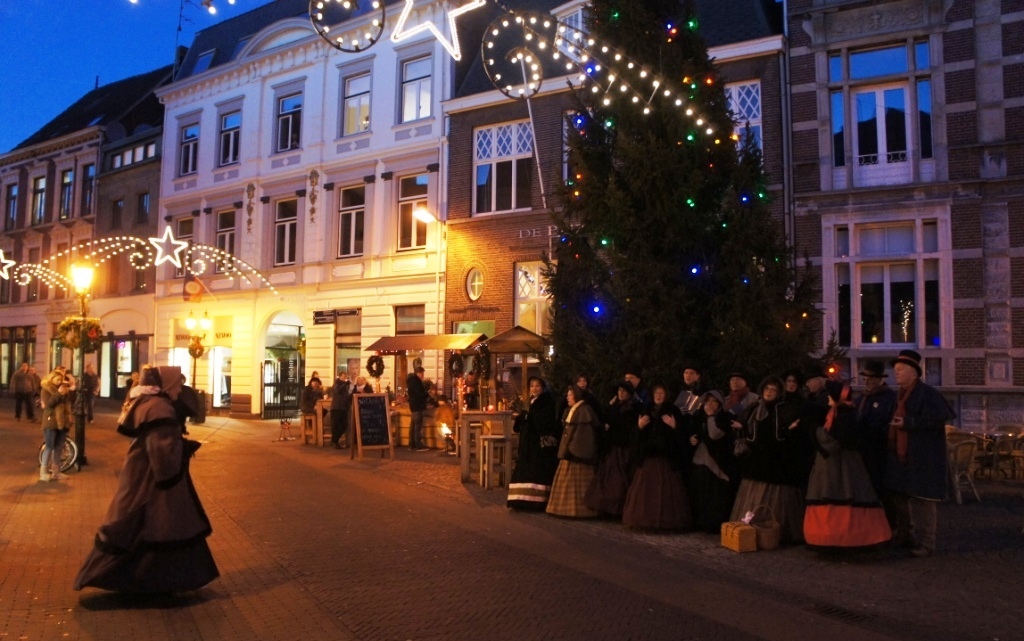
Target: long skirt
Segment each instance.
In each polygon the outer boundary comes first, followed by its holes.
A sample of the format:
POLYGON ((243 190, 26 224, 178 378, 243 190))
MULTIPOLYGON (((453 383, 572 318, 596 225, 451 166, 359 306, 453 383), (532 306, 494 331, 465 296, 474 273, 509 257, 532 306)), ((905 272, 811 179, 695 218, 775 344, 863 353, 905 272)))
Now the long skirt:
POLYGON ((140 546, 132 550, 122 552, 106 549, 102 542, 98 540, 80 571, 74 586, 76 590, 86 587, 94 587, 117 592, 141 594, 159 594, 200 589, 220 575, 205 538, 198 538, 191 542, 158 547, 140 546))
POLYGON ((834 447, 827 458, 818 453, 810 476, 806 500, 807 505, 804 523, 804 535, 807 543, 814 546, 851 548, 871 546, 888 541, 891 537, 891 530, 882 505, 875 491, 870 477, 859 452, 834 447))
POLYGON ((551 489, 550 497, 545 511, 549 514, 561 516, 581 518, 589 518, 597 516, 597 512, 588 508, 584 501, 584 496, 594 477, 594 467, 587 464, 563 459, 559 463, 551 489))
POLYGON ((746 513, 752 511, 759 506, 766 505, 771 509, 775 519, 780 523, 782 542, 797 543, 803 542, 804 502, 804 492, 800 487, 769 483, 744 478, 741 482, 729 521, 737 521, 742 519, 746 513))
POLYGON ((629 463, 629 449, 624 447, 612 447, 602 458, 596 467, 595 476, 586 493, 585 500, 587 506, 592 510, 601 513, 618 516, 622 515, 625 502, 631 480, 631 471, 629 463))
POLYGON ((715 534, 721 533, 721 524, 729 520, 736 494, 736 485, 722 479, 716 475, 707 467, 703 465, 693 465, 690 471, 689 478, 690 497, 692 504, 696 529, 715 534))
POLYGON ((508 492, 507 507, 520 510, 544 511, 548 502, 553 479, 558 466, 557 447, 547 447, 535 452, 531 458, 518 458, 509 483, 508 492))
POLYGON ((673 469, 666 458, 660 456, 646 459, 636 471, 627 493, 622 516, 623 523, 628 527, 674 530, 690 529, 693 523, 689 499, 680 473, 673 469))

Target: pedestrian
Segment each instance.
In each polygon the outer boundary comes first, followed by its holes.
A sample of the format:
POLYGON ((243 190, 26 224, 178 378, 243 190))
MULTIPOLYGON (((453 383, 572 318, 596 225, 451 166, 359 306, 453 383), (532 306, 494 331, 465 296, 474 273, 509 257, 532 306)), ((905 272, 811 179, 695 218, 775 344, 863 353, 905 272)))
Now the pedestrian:
POLYGON ((556 413, 556 403, 545 382, 540 377, 532 376, 528 379, 529 399, 527 409, 515 415, 513 431, 519 434, 517 457, 509 484, 507 506, 514 509, 543 511, 547 505, 554 476, 558 466, 558 447, 562 431, 562 426, 556 413))
POLYGON ((693 525, 692 510, 680 469, 689 464, 690 447, 686 438, 679 438, 676 433, 687 431, 690 425, 678 407, 669 401, 666 387, 656 383, 651 388, 652 405, 639 415, 637 429, 632 432, 631 454, 634 470, 623 508, 622 521, 627 527, 669 530, 687 530, 693 525), (686 444, 685 452, 679 449, 680 444, 686 444))
POLYGON ((374 393, 373 387, 368 382, 366 378, 362 376, 358 376, 355 380, 354 388, 352 392, 354 394, 370 394, 374 393))
POLYGON ((85 370, 81 377, 80 393, 83 394, 86 412, 86 420, 91 424, 94 419, 94 401, 95 397, 99 392, 99 380, 93 364, 90 363, 85 366, 85 370))
POLYGON ((61 472, 61 453, 71 425, 72 417, 71 399, 72 385, 66 377, 64 368, 59 366, 42 381, 40 395, 42 406, 42 425, 44 440, 44 451, 39 473, 39 481, 64 480, 69 478, 61 472))
POLYGON ((598 513, 587 506, 584 497, 594 477, 594 466, 597 460, 597 431, 599 427, 597 416, 584 399, 582 391, 573 384, 566 392, 568 406, 562 419, 563 429, 557 452, 559 463, 552 483, 550 497, 545 511, 552 515, 580 518, 596 517, 598 513))
POLYGON ((411 417, 409 445, 412 451, 427 451, 422 435, 424 414, 427 408, 428 400, 428 395, 423 381, 425 373, 424 367, 418 366, 413 373, 408 375, 406 382, 407 392, 411 417))
POLYGON ((638 419, 644 407, 636 398, 633 385, 627 379, 617 383, 616 394, 605 414, 605 425, 598 432, 598 461, 593 480, 586 494, 586 504, 591 510, 608 515, 621 517, 633 472, 630 446, 638 427, 638 419))
MULTIPOLYGON (((339 442, 341 436, 348 433, 349 416, 352 400, 352 386, 346 371, 339 369, 330 393, 331 399, 330 409, 331 421, 331 444, 336 449, 343 449, 339 442)), ((348 439, 346 435, 346 449, 348 446, 348 439)))
POLYGON ((875 491, 861 455, 862 450, 867 440, 857 421, 857 409, 853 401, 850 385, 830 379, 825 385, 829 399, 829 410, 823 425, 817 428, 815 437, 818 449, 808 483, 803 531, 807 544, 825 549, 844 549, 869 547, 890 541, 891 531, 881 501, 875 491))
POLYGON ((118 431, 131 439, 124 465, 118 476, 118 485, 104 520, 95 537, 94 545, 72 585, 76 591, 90 586, 125 593, 156 594, 199 589, 220 575, 206 540, 212 529, 189 474, 189 461, 200 444, 184 439, 171 399, 162 391, 163 381, 157 368, 147 366, 142 371, 137 398, 118 431))
POLYGON ((945 426, 955 415, 945 398, 934 388, 922 381, 921 355, 916 350, 901 350, 899 356, 892 361, 894 377, 898 387, 896 408, 888 431, 888 457, 885 478, 885 486, 892 502, 896 524, 894 537, 897 545, 910 548, 911 555, 918 558, 930 557, 935 551, 937 534, 937 502, 945 499, 947 494, 948 470, 945 426))
POLYGON ((30 372, 30 366, 28 362, 23 362, 17 371, 11 376, 10 387, 15 397, 15 415, 16 421, 20 421, 23 407, 24 407, 27 420, 35 422, 34 404, 36 395, 40 392, 36 386, 34 377, 30 372))
POLYGON ((733 452, 733 430, 731 426, 731 415, 723 410, 724 403, 722 395, 717 391, 713 390, 704 394, 700 401, 700 409, 693 419, 689 445, 695 448, 689 474, 689 488, 694 514, 695 526, 700 530, 716 534, 720 532, 722 523, 728 521, 740 481, 739 471, 733 452))

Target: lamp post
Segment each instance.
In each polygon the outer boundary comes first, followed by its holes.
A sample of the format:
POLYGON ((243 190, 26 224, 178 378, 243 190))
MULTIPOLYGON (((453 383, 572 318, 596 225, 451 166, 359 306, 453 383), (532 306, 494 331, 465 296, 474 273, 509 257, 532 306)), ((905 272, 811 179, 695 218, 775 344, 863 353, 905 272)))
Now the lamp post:
POLYGON ((192 359, 192 372, 189 381, 192 387, 198 391, 198 386, 196 382, 197 360, 204 354, 206 349, 203 343, 206 337, 207 332, 212 328, 212 322, 205 311, 203 318, 197 320, 190 311, 189 317, 184 319, 183 323, 189 334, 188 352, 192 359), (195 331, 197 328, 201 330, 201 334, 195 331))
MULTIPOLYGON (((94 273, 94 266, 82 263, 72 265, 71 269, 72 281, 80 307, 79 344, 77 354, 78 365, 77 370, 79 381, 78 394, 84 393, 82 386, 82 379, 84 371, 85 351, 85 340, 84 331, 88 310, 87 305, 94 273)), ((87 464, 86 449, 86 416, 82 414, 75 414, 75 427, 74 440, 78 450, 78 463, 83 466, 87 464)))

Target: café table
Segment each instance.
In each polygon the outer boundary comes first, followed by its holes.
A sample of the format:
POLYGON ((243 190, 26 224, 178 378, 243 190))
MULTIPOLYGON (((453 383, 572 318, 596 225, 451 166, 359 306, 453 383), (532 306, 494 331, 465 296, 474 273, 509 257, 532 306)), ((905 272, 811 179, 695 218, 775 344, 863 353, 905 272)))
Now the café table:
POLYGON ((1019 426, 1003 425, 994 430, 970 432, 980 440, 979 453, 980 470, 988 470, 991 480, 997 480, 997 474, 1002 474, 1009 479, 1010 474, 1000 469, 1001 459, 1008 459, 1012 461, 1012 451, 1017 437, 1023 432, 1019 426))
MULTIPOLYGON (((493 411, 467 410, 462 412, 456 421, 456 440, 460 466, 461 481, 466 482, 470 481, 471 459, 474 453, 471 435, 475 432, 477 437, 484 435, 504 436, 507 440, 511 441, 513 420, 511 411, 493 411)), ((477 448, 480 438, 476 438, 477 448)))

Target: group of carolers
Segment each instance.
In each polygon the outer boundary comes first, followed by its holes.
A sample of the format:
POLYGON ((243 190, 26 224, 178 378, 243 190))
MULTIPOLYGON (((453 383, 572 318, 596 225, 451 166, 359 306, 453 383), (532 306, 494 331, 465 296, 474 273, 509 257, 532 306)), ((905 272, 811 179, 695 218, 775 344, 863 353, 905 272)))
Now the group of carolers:
POLYGON ((855 395, 849 383, 831 379, 824 368, 806 372, 791 371, 762 380, 755 394, 742 372, 731 373, 727 392, 703 389, 699 367, 685 367, 682 389, 673 403, 664 384, 646 385, 631 371, 617 385, 614 399, 603 405, 589 389, 589 377, 581 376, 566 390, 563 404, 538 377, 529 378, 529 407, 516 415, 514 429, 519 435, 518 457, 509 484, 508 507, 570 517, 611 516, 634 528, 717 532, 723 522, 740 520, 760 506, 767 506, 780 525, 783 542, 808 544, 823 549, 865 548, 893 542, 917 557, 931 556, 936 546, 936 502, 947 497, 945 427, 954 414, 940 393, 922 381, 922 356, 913 350, 904 350, 890 363, 896 387, 888 387, 885 363, 867 360, 859 372, 864 388, 855 395))

